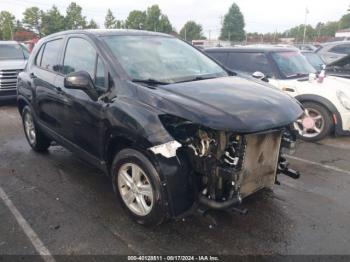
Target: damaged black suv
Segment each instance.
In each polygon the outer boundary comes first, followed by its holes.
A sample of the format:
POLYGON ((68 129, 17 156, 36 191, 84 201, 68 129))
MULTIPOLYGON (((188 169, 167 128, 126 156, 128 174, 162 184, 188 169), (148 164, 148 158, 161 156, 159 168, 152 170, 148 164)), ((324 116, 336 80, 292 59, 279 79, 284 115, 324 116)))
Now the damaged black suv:
POLYGON ((44 38, 36 46, 24 71, 18 76, 18 104, 27 140, 34 151, 46 151, 54 140, 101 169, 111 177, 113 187, 125 210, 140 224, 158 224, 168 218, 177 217, 197 204, 214 209, 225 209, 238 204, 246 197, 263 188, 270 187, 277 182, 277 173, 298 176, 287 168, 282 152, 294 146, 295 136, 289 125, 303 113, 300 104, 285 94, 256 81, 242 78, 227 70, 187 43, 168 35, 143 31, 115 30, 64 31, 44 38))

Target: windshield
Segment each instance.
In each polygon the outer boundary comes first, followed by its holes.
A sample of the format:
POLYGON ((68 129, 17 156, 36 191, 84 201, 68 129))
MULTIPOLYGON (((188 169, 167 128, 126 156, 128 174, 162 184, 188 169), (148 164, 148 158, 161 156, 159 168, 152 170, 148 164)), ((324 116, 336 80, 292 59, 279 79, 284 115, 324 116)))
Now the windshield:
POLYGON ((103 38, 118 60, 124 69, 133 80, 150 80, 166 83, 172 83, 184 81, 189 81, 199 79, 227 76, 227 73, 220 66, 191 46, 176 38, 163 36, 108 36, 103 38))
POLYGON ((284 78, 295 78, 305 76, 311 73, 316 73, 316 71, 312 66, 306 59, 305 57, 298 52, 293 51, 290 51, 286 52, 278 52, 272 53, 273 60, 275 61, 284 78))
POLYGON ((310 64, 318 71, 321 71, 322 69, 323 64, 325 64, 323 60, 320 57, 320 56, 314 53, 303 53, 303 54, 307 59, 310 64))
POLYGON ((21 59, 21 60, 25 59, 25 55, 21 46, 22 45, 16 44, 1 44, 0 47, 0 60, 14 60, 21 59))

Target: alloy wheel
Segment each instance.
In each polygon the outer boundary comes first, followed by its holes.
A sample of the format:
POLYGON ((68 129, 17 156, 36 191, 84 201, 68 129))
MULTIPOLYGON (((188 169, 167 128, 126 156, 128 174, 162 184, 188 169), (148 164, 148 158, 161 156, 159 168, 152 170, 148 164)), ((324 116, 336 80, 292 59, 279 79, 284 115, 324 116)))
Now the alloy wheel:
POLYGON ((28 139, 31 145, 34 145, 36 141, 36 134, 35 125, 32 117, 30 113, 26 112, 24 116, 24 128, 28 139))
POLYGON ((323 131, 325 124, 325 120, 321 113, 317 110, 313 108, 305 108, 304 113, 304 115, 294 123, 294 127, 298 132, 300 136, 308 138, 312 138, 317 136, 323 131))
POLYGON ((146 174, 141 167, 136 164, 132 163, 126 163, 119 168, 118 175, 118 189, 120 193, 122 199, 128 208, 135 214, 141 216, 145 216, 151 212, 154 202, 153 189, 149 179, 146 174))

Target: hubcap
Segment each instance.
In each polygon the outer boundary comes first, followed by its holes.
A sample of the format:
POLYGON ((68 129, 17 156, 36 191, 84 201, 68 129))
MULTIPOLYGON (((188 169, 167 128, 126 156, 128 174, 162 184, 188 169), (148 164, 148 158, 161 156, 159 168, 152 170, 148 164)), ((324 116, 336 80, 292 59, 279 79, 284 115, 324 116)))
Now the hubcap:
POLYGON ((33 120, 33 119, 30 113, 26 113, 24 116, 24 127, 27 137, 31 145, 35 144, 36 139, 36 135, 35 126, 33 120))
POLYGON ((305 108, 304 115, 294 123, 294 127, 298 132, 300 136, 308 138, 312 138, 317 136, 323 131, 324 127, 324 123, 325 121, 321 113, 317 110, 313 108, 305 108))
POLYGON ((153 190, 151 185, 149 179, 145 173, 137 164, 131 163, 127 163, 122 165, 118 172, 118 189, 123 200, 126 205, 131 211, 137 215, 142 216, 146 216, 151 210, 153 206, 154 199, 153 194, 153 190))

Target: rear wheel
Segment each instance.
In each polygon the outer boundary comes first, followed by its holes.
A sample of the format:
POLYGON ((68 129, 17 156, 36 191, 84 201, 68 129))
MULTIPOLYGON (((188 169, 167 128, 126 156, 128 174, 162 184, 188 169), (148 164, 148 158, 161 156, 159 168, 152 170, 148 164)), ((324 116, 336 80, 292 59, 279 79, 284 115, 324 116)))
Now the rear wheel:
POLYGON ((161 191, 161 184, 159 176, 153 165, 145 155, 139 151, 134 149, 122 149, 116 156, 112 165, 112 179, 114 191, 120 200, 127 213, 137 222, 144 225, 157 225, 162 223, 166 217, 166 213, 164 209, 164 200, 161 191))
POLYGON ((25 106, 23 110, 22 111, 22 121, 25 134, 26 137, 29 144, 32 148, 33 150, 38 152, 42 152, 46 151, 49 147, 51 143, 51 140, 46 137, 43 133, 37 126, 34 120, 33 115, 29 106, 25 106))
POLYGON ((333 126, 332 119, 330 114, 326 108, 316 103, 310 102, 303 103, 304 108, 305 108, 303 116, 294 123, 294 127, 298 132, 299 138, 306 141, 317 141, 322 139, 327 136, 330 132, 333 126))

